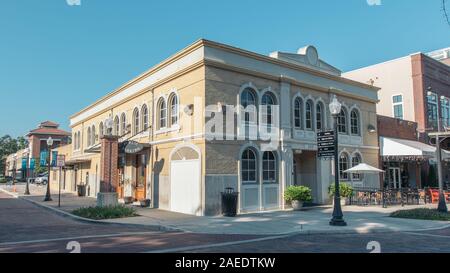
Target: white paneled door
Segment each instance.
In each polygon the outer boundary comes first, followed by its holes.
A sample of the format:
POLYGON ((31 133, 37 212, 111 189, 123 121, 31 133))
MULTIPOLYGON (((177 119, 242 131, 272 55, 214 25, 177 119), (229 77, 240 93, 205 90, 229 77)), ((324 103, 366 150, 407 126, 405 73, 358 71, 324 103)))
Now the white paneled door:
POLYGON ((197 159, 193 160, 182 160, 172 161, 171 166, 170 178, 171 180, 171 197, 170 201, 171 207, 171 211, 193 215, 201 215, 200 182, 200 160, 197 159))

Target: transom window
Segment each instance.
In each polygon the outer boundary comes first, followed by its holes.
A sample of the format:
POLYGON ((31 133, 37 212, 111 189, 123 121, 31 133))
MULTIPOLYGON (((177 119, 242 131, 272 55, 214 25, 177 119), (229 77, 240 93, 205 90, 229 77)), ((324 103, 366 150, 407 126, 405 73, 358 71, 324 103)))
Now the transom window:
POLYGON ((360 121, 359 114, 357 110, 352 110, 351 113, 351 134, 354 135, 359 135, 360 133, 360 121))
POLYGON ((401 95, 395 95, 397 96, 393 96, 393 106, 394 118, 401 119, 405 118, 404 117, 403 112, 403 96, 401 95))
POLYGON ((303 106, 303 102, 301 98, 297 97, 295 100, 294 105, 294 124, 295 128, 300 129, 302 128, 302 116, 303 106))
POLYGON ((309 99, 306 103, 305 110, 305 126, 307 130, 312 130, 313 128, 313 112, 312 114, 313 108, 313 102, 310 100, 309 99))
POLYGON ((338 130, 339 133, 347 134, 347 113, 345 109, 346 108, 342 108, 342 109, 339 115, 338 116, 337 120, 338 130))
POLYGON ((339 175, 341 180, 348 180, 348 173, 344 173, 348 168, 349 170, 349 161, 348 154, 344 152, 344 153, 341 154, 339 160, 339 175))
POLYGON ((241 160, 242 168, 241 172, 242 176, 242 182, 245 183, 257 183, 257 159, 256 154, 254 150, 250 148, 248 148, 243 152, 241 160))
POLYGON ((263 181, 266 183, 276 183, 277 181, 276 177, 277 173, 277 166, 276 157, 273 152, 267 151, 263 153, 263 162, 262 160, 263 165, 262 169, 263 175, 263 181))

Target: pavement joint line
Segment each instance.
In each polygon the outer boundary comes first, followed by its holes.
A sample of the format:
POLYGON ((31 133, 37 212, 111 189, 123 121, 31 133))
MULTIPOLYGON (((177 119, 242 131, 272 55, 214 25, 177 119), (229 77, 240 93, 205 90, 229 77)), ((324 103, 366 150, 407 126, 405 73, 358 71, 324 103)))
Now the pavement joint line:
POLYGON ((154 231, 150 232, 126 232, 113 234, 97 235, 82 236, 76 237, 67 237, 50 239, 46 239, 32 240, 26 241, 10 242, 0 243, 0 247, 3 246, 17 245, 26 244, 47 243, 49 242, 68 241, 86 239, 106 238, 113 237, 133 236, 135 235, 162 234, 162 232, 159 232, 154 231))

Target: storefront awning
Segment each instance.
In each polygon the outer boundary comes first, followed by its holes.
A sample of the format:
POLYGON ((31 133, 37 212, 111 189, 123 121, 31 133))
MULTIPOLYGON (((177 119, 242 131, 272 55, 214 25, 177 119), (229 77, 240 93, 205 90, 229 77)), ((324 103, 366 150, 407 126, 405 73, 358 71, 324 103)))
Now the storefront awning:
MULTIPOLYGON (((419 157, 426 159, 436 159, 436 148, 430 145, 417 141, 401 139, 392 138, 384 137, 380 137, 381 157, 419 157)), ((445 161, 446 160, 450 159, 450 152, 443 150, 442 157, 445 161)))

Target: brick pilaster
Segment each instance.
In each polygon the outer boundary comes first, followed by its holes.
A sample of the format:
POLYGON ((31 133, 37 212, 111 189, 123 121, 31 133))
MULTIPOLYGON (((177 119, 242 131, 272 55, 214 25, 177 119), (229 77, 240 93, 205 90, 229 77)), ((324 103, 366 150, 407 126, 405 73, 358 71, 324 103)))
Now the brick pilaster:
POLYGON ((118 182, 118 137, 112 136, 106 136, 101 139, 101 148, 100 177, 101 186, 100 187, 100 192, 117 192, 118 182))

